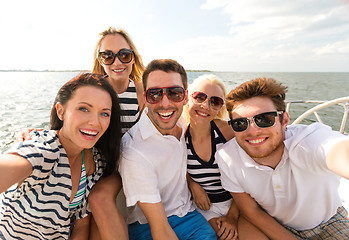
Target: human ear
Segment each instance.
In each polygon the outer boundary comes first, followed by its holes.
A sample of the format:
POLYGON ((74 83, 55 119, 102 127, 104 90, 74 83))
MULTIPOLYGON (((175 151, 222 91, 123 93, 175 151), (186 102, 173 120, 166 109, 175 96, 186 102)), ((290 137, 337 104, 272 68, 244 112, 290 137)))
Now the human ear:
POLYGON ((289 123, 289 114, 286 112, 284 112, 283 115, 282 125, 285 129, 289 123))
POLYGON ((64 109, 63 105, 59 102, 57 102, 55 106, 57 115, 60 120, 63 121, 64 109))

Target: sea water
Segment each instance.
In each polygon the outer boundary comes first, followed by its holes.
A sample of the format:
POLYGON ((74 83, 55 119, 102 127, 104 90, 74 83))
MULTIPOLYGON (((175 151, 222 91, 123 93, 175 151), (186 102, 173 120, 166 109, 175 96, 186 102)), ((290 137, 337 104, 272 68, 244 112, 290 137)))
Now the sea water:
MULTIPOLYGON (((80 73, 78 72, 0 72, 0 152, 5 151, 12 142, 17 132, 26 127, 45 128, 49 128, 50 111, 57 92, 63 84, 80 73)), ((273 78, 288 86, 287 100, 330 100, 335 98, 349 96, 349 73, 258 73, 236 72, 188 72, 188 80, 189 84, 197 77, 203 74, 215 74, 225 82, 228 91, 246 81, 259 77, 273 78)), ((342 110, 335 108, 324 112, 325 118, 329 119, 327 123, 338 130, 342 110)), ((292 121, 309 107, 303 104, 292 105, 290 113, 292 121)), ((346 132, 349 132, 349 123, 347 123, 346 132)))
MULTIPOLYGON (((8 149, 14 139, 16 134, 23 128, 49 128, 50 113, 56 93, 63 84, 80 73, 76 72, 0 72, 0 153, 8 149)), ((190 84, 197 77, 203 74, 215 74, 225 82, 228 91, 246 81, 259 77, 273 78, 288 86, 288 91, 286 100, 329 100, 341 97, 349 96, 349 73, 258 73, 236 72, 188 72, 188 80, 190 84)), ((328 109, 319 112, 323 118, 324 122, 338 131, 343 111, 339 106, 334 108, 328 109)), ((299 115, 309 108, 308 104, 296 104, 291 107, 290 114, 291 122, 299 115)), ((342 179, 340 191, 342 198, 346 200, 344 204, 349 210, 349 181, 342 179)), ((346 125, 345 131, 349 133, 349 120, 346 125)), ((308 123, 313 122, 314 117, 309 117, 308 123)))

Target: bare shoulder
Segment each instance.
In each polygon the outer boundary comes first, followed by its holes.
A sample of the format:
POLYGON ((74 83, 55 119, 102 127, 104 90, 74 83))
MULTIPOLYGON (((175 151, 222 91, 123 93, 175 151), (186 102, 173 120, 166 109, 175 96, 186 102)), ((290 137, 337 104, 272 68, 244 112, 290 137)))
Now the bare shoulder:
POLYGON ((227 141, 228 141, 235 137, 233 129, 231 127, 228 123, 228 122, 223 120, 217 119, 214 120, 214 121, 218 128, 221 132, 227 141))
POLYGON ((133 81, 135 85, 137 96, 138 103, 140 107, 141 110, 144 104, 144 100, 143 95, 144 94, 143 85, 141 81, 133 81))
POLYGON ((84 152, 84 162, 87 176, 91 175, 96 169, 95 162, 94 162, 92 149, 85 149, 84 152))

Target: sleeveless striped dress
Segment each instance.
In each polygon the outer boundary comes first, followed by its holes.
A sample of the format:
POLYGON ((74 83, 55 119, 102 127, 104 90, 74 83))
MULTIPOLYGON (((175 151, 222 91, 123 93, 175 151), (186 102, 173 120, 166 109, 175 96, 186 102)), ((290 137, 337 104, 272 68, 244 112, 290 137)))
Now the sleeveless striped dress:
POLYGON ((227 141, 214 122, 215 121, 211 121, 211 159, 207 162, 201 159, 196 153, 192 143, 192 139, 189 131, 190 125, 189 125, 185 135, 187 147, 187 153, 188 157, 187 164, 187 170, 192 179, 196 182, 200 184, 207 193, 209 198, 212 203, 223 202, 229 200, 231 197, 230 193, 223 189, 220 178, 221 175, 217 164, 214 157, 217 149, 227 141))
POLYGON ((134 82, 131 80, 129 80, 129 85, 127 89, 124 93, 118 94, 120 104, 121 112, 121 119, 122 133, 124 133, 135 124, 139 117, 139 107, 138 103, 136 90, 134 82))

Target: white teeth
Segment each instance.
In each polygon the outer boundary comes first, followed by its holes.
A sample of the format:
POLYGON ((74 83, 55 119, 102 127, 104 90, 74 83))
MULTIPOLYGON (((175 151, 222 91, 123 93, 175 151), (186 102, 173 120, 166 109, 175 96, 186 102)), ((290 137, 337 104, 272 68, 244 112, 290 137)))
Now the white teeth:
POLYGON ((249 142, 253 144, 257 144, 264 141, 264 139, 257 139, 255 140, 249 140, 249 142))
POLYGON ((169 117, 173 114, 173 111, 169 112, 165 112, 159 113, 160 116, 164 118, 168 118, 169 117))
POLYGON ((98 132, 85 130, 79 130, 83 133, 89 135, 96 136, 98 132))
POLYGON ((123 69, 115 69, 112 71, 117 72, 121 72, 125 70, 123 69))
POLYGON ((197 111, 197 114, 201 116, 207 117, 208 115, 208 114, 197 111))

